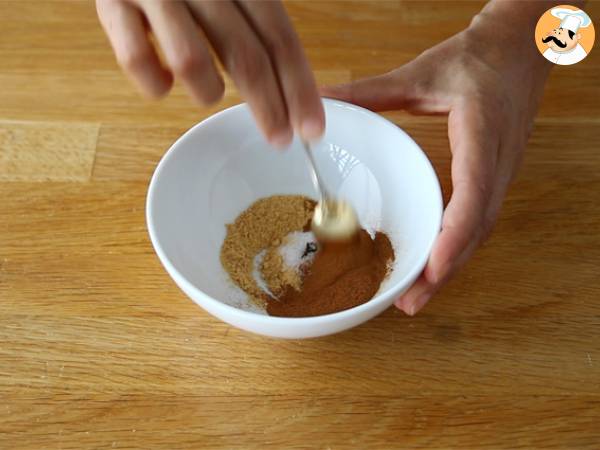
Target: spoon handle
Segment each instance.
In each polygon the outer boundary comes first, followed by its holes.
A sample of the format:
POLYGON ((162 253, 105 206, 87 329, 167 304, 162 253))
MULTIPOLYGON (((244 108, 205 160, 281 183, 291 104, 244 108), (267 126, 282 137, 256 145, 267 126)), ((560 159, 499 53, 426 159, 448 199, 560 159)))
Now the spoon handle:
POLYGON ((312 151, 309 142, 303 140, 302 142, 307 158, 309 162, 309 166, 311 170, 311 176, 314 186, 318 193, 320 197, 320 201, 323 202, 330 197, 329 196, 322 179, 316 165, 312 151))

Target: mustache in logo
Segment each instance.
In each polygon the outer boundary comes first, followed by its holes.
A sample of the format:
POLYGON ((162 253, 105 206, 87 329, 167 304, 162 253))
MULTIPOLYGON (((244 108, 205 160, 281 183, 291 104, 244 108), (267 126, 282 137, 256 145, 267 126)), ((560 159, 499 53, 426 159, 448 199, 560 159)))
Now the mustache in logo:
POLYGON ((562 42, 557 38, 554 36, 548 36, 544 38, 543 37, 542 42, 545 43, 552 41, 559 47, 561 48, 565 48, 567 45, 567 44, 562 42))

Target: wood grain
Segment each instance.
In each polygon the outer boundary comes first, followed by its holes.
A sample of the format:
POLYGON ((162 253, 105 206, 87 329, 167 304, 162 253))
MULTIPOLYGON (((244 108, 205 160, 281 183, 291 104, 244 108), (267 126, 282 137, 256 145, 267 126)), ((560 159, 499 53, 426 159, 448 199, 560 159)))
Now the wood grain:
MULTIPOLYGON (((193 107, 179 85, 167 99, 156 103, 141 100, 117 68, 90 1, 1 1, 0 6, 0 362, 0 449, 189 449, 266 449, 467 448, 478 449, 533 448, 596 449, 600 440, 600 87, 600 52, 596 49, 578 66, 556 68, 551 75, 521 171, 508 196, 494 234, 465 269, 414 319, 392 309, 358 328, 334 336, 308 341, 272 340, 238 331, 204 313, 174 286, 155 257, 146 234, 144 207, 148 181, 158 160, 175 139, 199 120, 241 99, 229 81, 224 100, 206 110, 193 107)), ((481 6, 481 2, 302 2, 287 3, 320 83, 344 82, 392 69, 466 26, 481 6)), ((410 133, 429 154, 448 198, 450 160, 445 119, 394 112, 385 115, 410 133)), ((593 19, 600 17, 600 2, 589 2, 587 10, 593 19)))
POLYGON ((99 128, 99 124, 55 123, 39 122, 22 122, 0 121, 0 181, 88 181, 91 177, 99 128))
POLYGON ((0 441, 25 450, 44 448, 78 449, 83 448, 163 448, 178 449, 201 448, 256 449, 271 448, 302 449, 316 448, 325 449, 390 448, 397 446, 412 448, 463 448, 464 443, 480 435, 473 447, 484 449, 509 448, 513 449, 554 447, 575 448, 595 447, 598 434, 591 430, 600 420, 598 399, 575 399, 571 397, 540 397, 521 399, 435 396, 424 402, 420 396, 387 397, 351 395, 340 397, 261 396, 246 397, 157 397, 150 399, 146 396, 108 397, 67 397, 56 399, 41 399, 37 402, 18 400, 11 405, 11 432, 0 437, 0 441), (27 438, 32 423, 40 435, 34 439, 27 438), (567 423, 556 415, 555 410, 574 417, 567 423), (340 441, 340 428, 348 430, 345 441, 340 441), (481 429, 493 431, 482 435, 481 429))

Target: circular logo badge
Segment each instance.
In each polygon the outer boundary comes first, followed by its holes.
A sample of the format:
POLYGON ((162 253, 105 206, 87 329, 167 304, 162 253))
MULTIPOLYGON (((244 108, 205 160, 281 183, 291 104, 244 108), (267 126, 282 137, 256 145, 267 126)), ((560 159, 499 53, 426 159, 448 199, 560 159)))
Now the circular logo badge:
POLYGON ((552 63, 560 65, 571 65, 583 60, 592 49, 595 38, 595 31, 591 18, 582 10, 572 5, 559 5, 548 10, 540 17, 535 30, 535 41, 538 49, 543 56, 552 63))

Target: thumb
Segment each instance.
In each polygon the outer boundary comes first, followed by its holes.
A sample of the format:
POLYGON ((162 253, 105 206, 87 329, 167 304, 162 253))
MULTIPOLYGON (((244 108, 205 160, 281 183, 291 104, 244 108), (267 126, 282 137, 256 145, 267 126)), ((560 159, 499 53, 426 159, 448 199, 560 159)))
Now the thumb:
POLYGON ((387 73, 345 84, 321 87, 320 91, 323 96, 346 101, 364 107, 373 111, 406 110, 416 113, 431 113, 444 112, 432 97, 432 93, 424 86, 432 86, 424 79, 427 74, 418 74, 418 69, 410 63, 406 65, 387 73))

